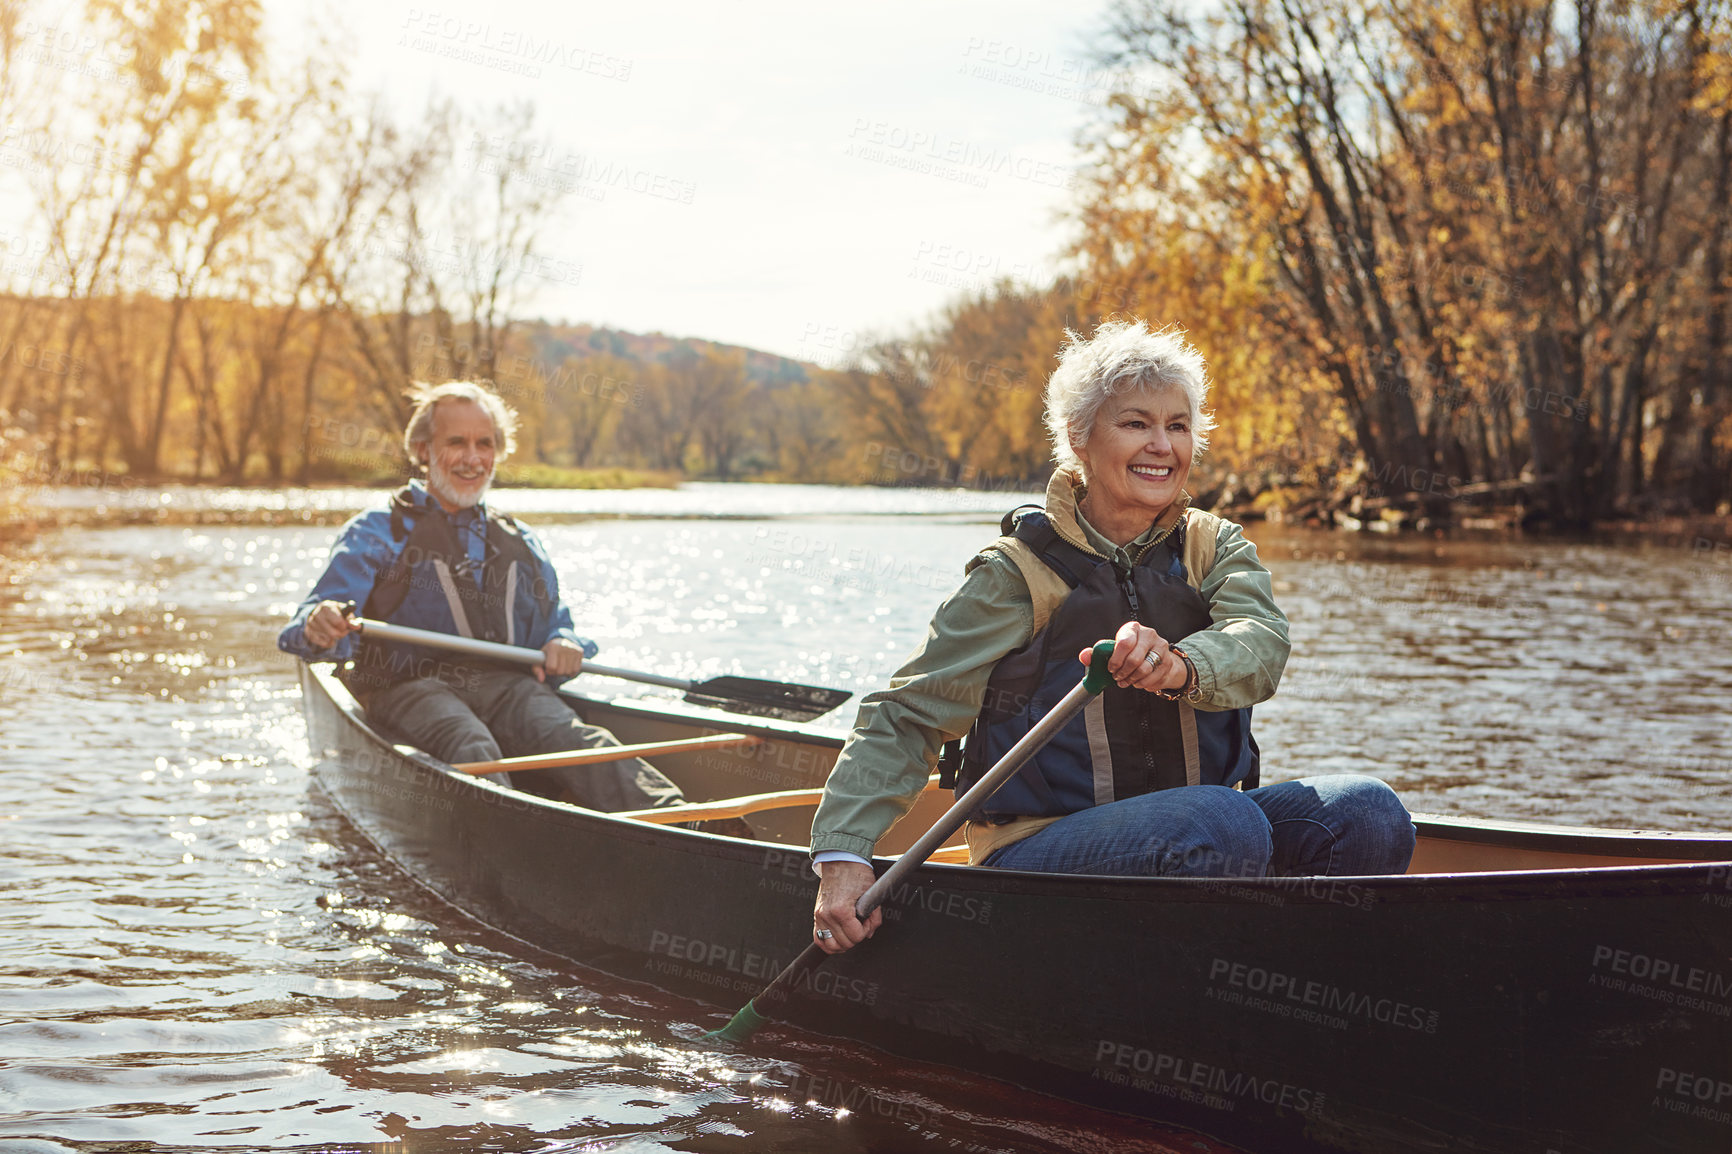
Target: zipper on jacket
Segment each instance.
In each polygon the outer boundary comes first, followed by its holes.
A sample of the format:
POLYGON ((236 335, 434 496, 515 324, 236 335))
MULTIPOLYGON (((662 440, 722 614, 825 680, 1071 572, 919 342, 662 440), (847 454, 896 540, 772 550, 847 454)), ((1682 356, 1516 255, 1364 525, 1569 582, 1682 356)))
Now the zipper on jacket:
POLYGON ((1185 523, 1184 517, 1182 513, 1180 519, 1153 540, 1141 547, 1132 559, 1132 565, 1133 569, 1140 564, 1150 551, 1177 533, 1185 523))
MULTIPOLYGON (((1153 699, 1151 695, 1139 690, 1138 694, 1144 698, 1137 708, 1141 752, 1150 793, 1158 786, 1158 768, 1153 746, 1152 721, 1153 699)), ((1140 601, 1135 588, 1134 568, 1128 572, 1120 572, 1114 562, 1108 561, 1114 566, 1119 585, 1130 607, 1132 618, 1141 624, 1140 601)))
POLYGON ((1116 563, 1109 561, 1109 564, 1114 564, 1115 574, 1119 585, 1130 606, 1132 617, 1140 623, 1140 603, 1134 585, 1134 577, 1132 573, 1118 570, 1116 563))

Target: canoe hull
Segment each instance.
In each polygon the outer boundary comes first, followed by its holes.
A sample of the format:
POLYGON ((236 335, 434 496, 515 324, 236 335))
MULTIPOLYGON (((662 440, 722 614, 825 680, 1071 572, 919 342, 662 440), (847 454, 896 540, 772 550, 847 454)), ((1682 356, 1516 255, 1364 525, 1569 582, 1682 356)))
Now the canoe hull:
MULTIPOLYGON (((1709 860, 1685 864, 1498 874, 1246 881, 1056 877, 928 864, 886 906, 887 925, 869 946, 831 961, 788 1005, 790 1023, 1270 1151, 1706 1152, 1732 1149, 1732 865, 1709 860)), ((570 960, 712 1003, 731 1013, 805 946, 816 887, 803 849, 647 826, 503 790, 392 746, 366 727, 327 675, 302 676, 318 782, 350 821, 415 879, 475 919, 570 960)), ((1732 845, 1696 838, 1689 856, 1732 855, 1732 845)), ((812 735, 813 747, 834 754, 834 738, 812 735)))

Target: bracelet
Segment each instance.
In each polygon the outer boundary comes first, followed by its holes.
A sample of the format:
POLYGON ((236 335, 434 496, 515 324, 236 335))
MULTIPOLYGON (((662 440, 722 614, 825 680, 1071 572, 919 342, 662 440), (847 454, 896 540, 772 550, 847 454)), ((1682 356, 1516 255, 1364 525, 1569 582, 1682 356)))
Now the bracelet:
POLYGON ((1201 689, 1199 676, 1192 660, 1178 646, 1172 646, 1169 651, 1182 661, 1186 670, 1186 680, 1181 688, 1174 690, 1156 690, 1155 694, 1165 700, 1174 701, 1184 700, 1193 704, 1201 701, 1201 689))
POLYGON ((1187 668, 1189 676, 1186 685, 1184 695, 1185 700, 1193 704, 1200 703, 1203 697, 1200 677, 1194 664, 1190 657, 1181 651, 1181 657, 1187 668))

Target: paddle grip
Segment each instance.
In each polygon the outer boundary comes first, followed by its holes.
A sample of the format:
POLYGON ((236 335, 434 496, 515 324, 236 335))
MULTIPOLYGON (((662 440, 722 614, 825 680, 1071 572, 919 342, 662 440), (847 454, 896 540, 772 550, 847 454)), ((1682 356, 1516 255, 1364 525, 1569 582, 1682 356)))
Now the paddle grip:
POLYGON ((1092 695, 1100 694, 1114 679, 1107 668, 1115 648, 1115 642, 1111 640, 1101 640, 1093 646, 1091 661, 1083 682, 1084 688, 1092 695))

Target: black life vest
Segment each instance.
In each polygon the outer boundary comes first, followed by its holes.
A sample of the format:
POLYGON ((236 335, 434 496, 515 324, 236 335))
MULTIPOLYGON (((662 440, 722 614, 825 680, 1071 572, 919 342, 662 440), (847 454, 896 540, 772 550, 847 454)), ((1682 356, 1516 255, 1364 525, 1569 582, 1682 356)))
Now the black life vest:
MULTIPOLYGON (((1031 641, 1002 658, 992 672, 981 711, 959 752, 950 746, 940 764, 941 782, 963 793, 1003 756, 1086 672, 1077 654, 1134 618, 1172 643, 1212 625, 1208 604, 1187 581, 1183 564, 1184 521, 1163 540, 1145 549, 1128 573, 1062 539, 1042 511, 1018 509, 1005 517, 1004 533, 1025 543, 1071 590, 1031 641)), ((1136 689, 1110 685, 973 815, 976 819, 1001 820, 1023 816, 1057 816, 1149 792, 1195 783, 1256 787, 1259 755, 1250 728, 1250 708, 1207 712, 1136 689)))
MULTIPOLYGON (((484 562, 478 574, 446 511, 431 497, 419 504, 407 485, 390 500, 390 527, 393 542, 402 544, 392 561, 379 572, 362 614, 376 620, 513 645, 533 645, 536 638, 520 635, 519 621, 547 622, 554 611, 553 596, 541 577, 539 563, 514 518, 489 510, 486 517, 484 562)), ((475 670, 526 667, 420 646, 378 640, 363 633, 353 660, 338 673, 358 698, 413 678, 433 676, 454 683, 475 670)))

